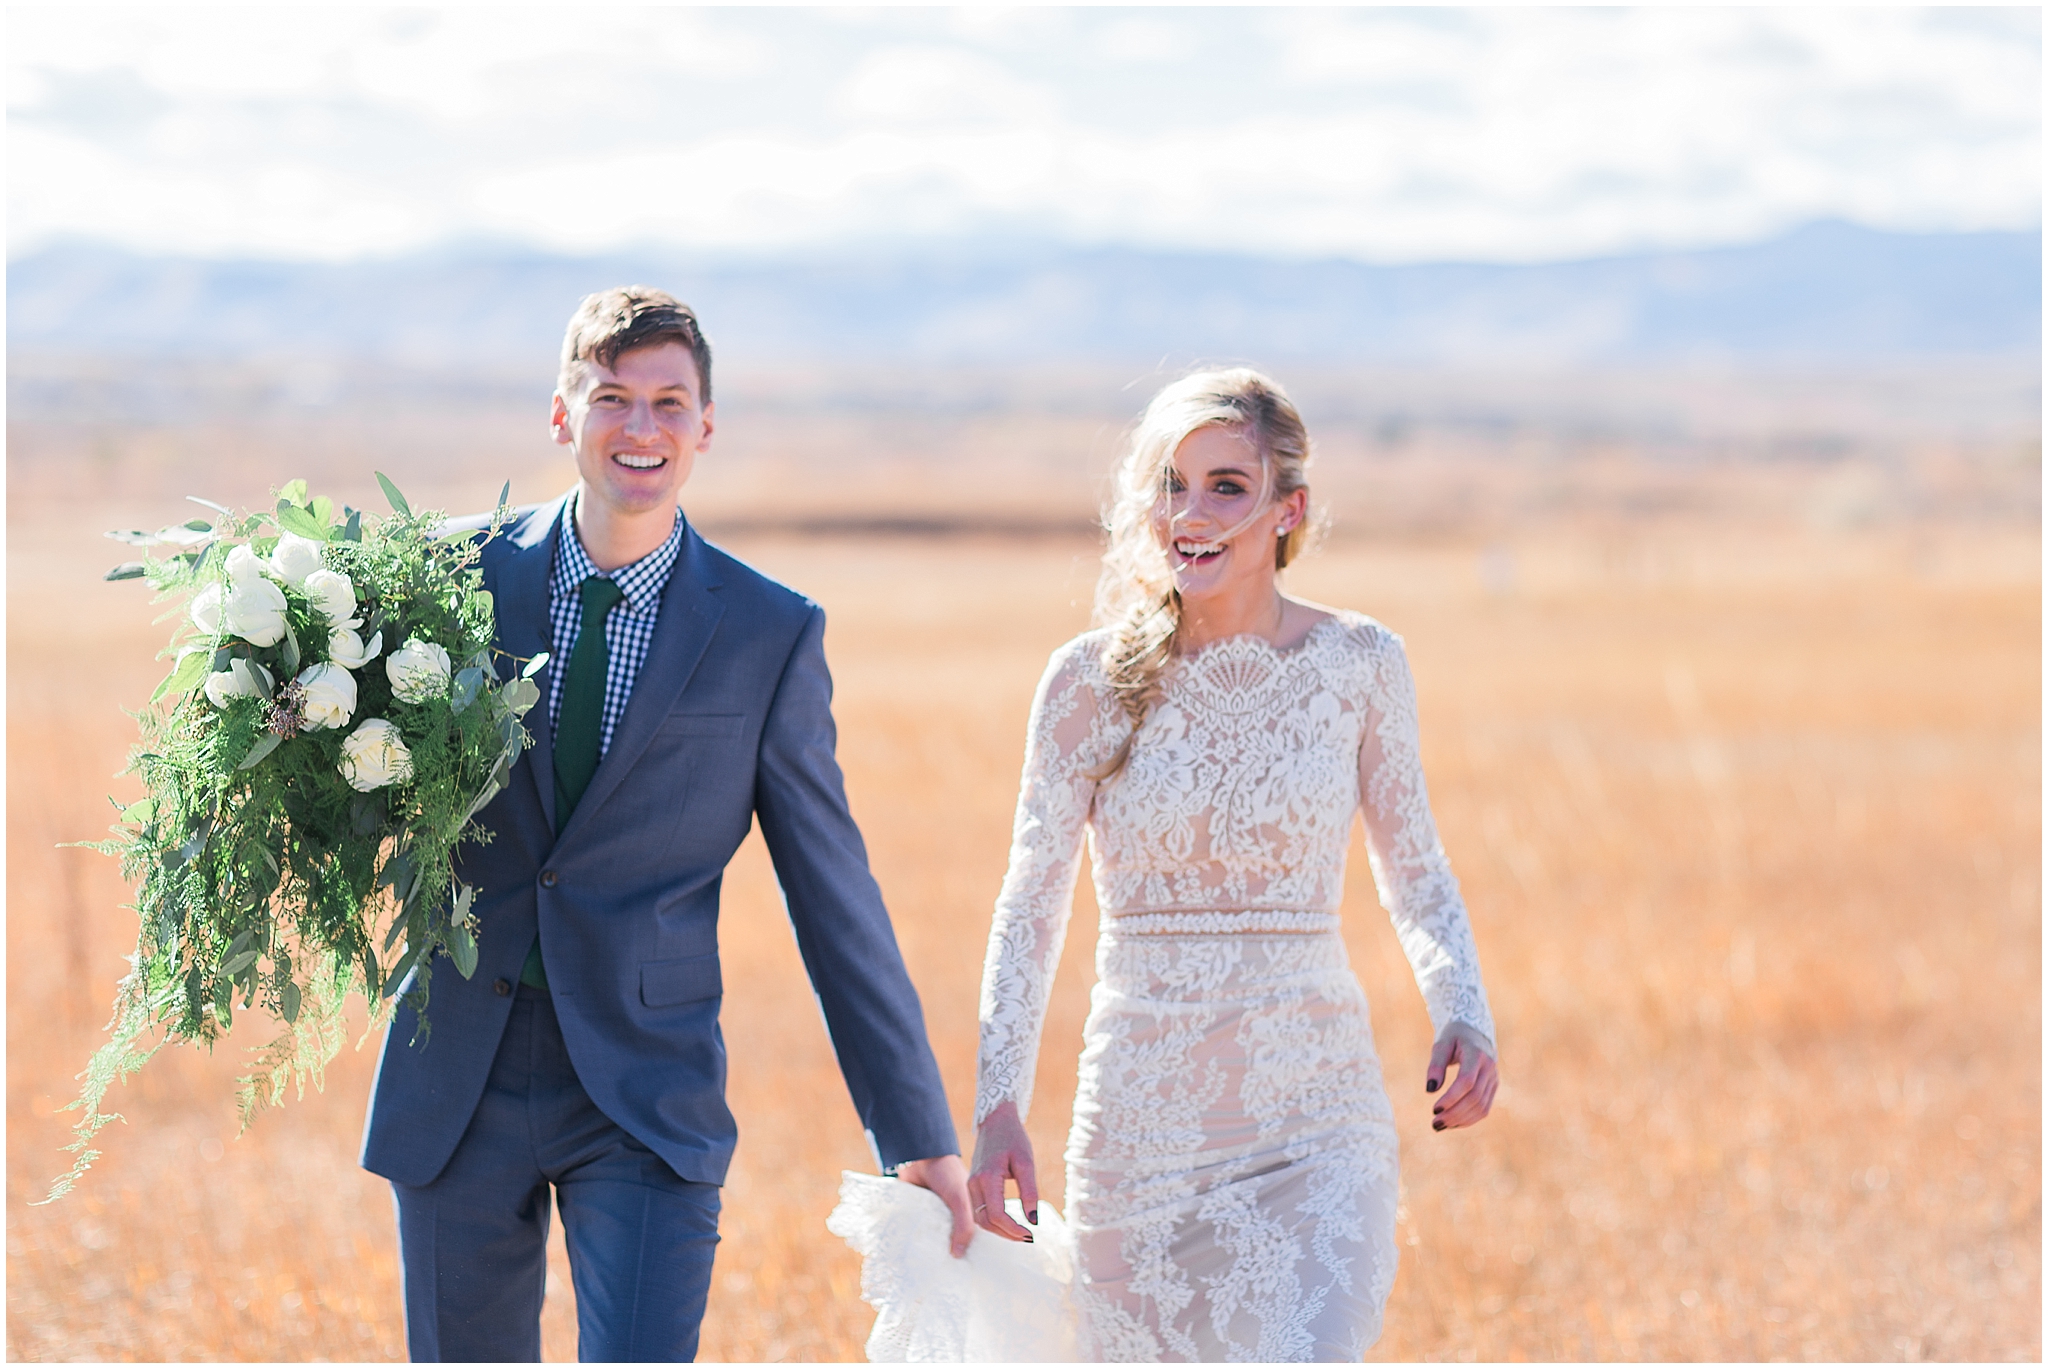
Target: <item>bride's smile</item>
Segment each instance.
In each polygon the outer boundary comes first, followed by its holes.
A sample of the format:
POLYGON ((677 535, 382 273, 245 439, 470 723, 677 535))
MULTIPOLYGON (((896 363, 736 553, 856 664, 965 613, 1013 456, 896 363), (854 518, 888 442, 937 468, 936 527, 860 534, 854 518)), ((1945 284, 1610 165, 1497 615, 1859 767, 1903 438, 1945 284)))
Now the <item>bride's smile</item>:
POLYGON ((1183 616, 1181 646, 1188 651, 1224 637, 1252 633, 1276 640, 1286 613, 1275 583, 1278 544, 1306 516, 1306 490, 1277 491, 1267 462, 1240 426, 1218 424, 1196 429, 1181 439, 1160 471, 1160 490, 1152 513, 1152 535, 1162 549, 1183 616))

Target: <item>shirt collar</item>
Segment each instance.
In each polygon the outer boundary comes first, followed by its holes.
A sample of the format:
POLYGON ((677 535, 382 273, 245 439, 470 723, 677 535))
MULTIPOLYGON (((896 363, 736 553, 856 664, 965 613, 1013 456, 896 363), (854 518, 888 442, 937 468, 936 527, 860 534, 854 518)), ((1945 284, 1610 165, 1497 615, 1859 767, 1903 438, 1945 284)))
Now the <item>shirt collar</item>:
POLYGON ((649 618, 658 612, 661 596, 681 548, 685 519, 679 508, 670 536, 660 547, 639 560, 609 573, 600 571, 581 544, 575 530, 574 515, 579 494, 565 502, 561 519, 552 589, 556 595, 577 595, 584 580, 596 575, 611 579, 623 593, 628 613, 649 618))

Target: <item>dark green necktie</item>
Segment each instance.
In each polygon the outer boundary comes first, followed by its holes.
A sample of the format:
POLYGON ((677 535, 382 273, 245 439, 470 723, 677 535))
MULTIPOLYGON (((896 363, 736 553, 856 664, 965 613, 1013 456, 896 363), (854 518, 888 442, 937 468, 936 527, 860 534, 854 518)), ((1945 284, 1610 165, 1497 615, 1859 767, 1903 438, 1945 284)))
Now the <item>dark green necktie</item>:
POLYGON ((623 591, 609 578, 592 576, 581 583, 581 627, 564 678, 553 748, 557 832, 563 830, 598 767, 609 659, 605 620, 609 610, 623 599, 623 591))
MULTIPOLYGON (((607 613, 625 597, 615 582, 600 576, 591 576, 580 587, 581 621, 576 643, 566 667, 553 746, 556 832, 563 831, 598 767, 609 666, 609 652, 605 625, 607 613)), ((547 984, 538 937, 520 974, 522 983, 544 988, 547 984)))

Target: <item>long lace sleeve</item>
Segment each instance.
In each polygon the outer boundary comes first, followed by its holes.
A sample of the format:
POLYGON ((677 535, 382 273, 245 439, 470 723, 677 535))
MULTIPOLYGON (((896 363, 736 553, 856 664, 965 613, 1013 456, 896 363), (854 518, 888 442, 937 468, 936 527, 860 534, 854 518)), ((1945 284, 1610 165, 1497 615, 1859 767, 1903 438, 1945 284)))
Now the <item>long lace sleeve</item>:
POLYGON ((1494 1054, 1494 1025, 1481 977, 1475 942, 1460 891, 1434 824, 1420 762, 1417 708, 1413 681, 1400 638, 1375 626, 1371 693, 1359 758, 1359 786, 1371 868, 1382 900, 1415 974, 1438 1039, 1452 1023, 1461 1022, 1484 1036, 1489 1056, 1494 1054))
POLYGON ((995 906, 980 996, 976 1126, 1006 1100, 1016 1102, 1020 1116, 1028 1115, 1045 1010, 1071 914, 1081 840, 1097 784, 1088 774, 1110 756, 1121 738, 1120 709, 1105 708, 1106 692, 1091 687, 1090 638, 1081 638, 1056 652, 1038 689, 1031 712, 1008 870, 995 906))

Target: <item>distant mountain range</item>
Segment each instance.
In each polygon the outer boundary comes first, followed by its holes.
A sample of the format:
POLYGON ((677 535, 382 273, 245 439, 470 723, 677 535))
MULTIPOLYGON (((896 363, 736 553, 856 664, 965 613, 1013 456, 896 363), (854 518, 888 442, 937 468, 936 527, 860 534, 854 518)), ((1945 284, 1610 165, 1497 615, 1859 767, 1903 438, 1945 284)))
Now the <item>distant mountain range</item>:
POLYGON ((85 244, 51 247, 8 264, 8 348, 16 353, 239 359, 303 356, 426 363, 438 369, 551 366, 565 319, 582 293, 631 280, 664 286, 693 303, 723 357, 747 364, 831 362, 993 365, 1057 362, 1311 361, 1328 364, 1571 365, 1792 362, 1830 365, 1940 358, 2038 358, 2043 324, 2040 232, 1898 234, 1826 221, 1753 246, 1542 264, 1377 265, 1101 248, 955 246, 907 248, 774 260, 648 252, 581 259, 482 246, 340 265, 156 258, 85 244))

